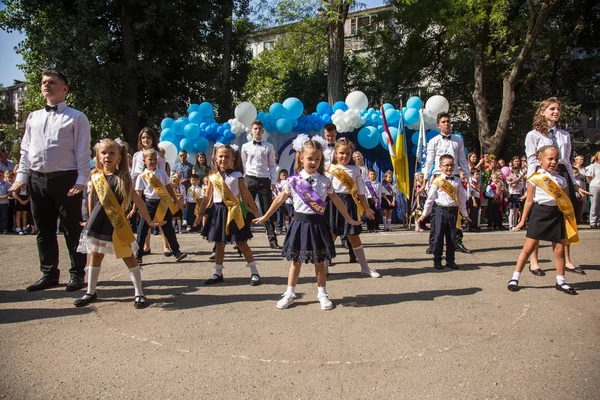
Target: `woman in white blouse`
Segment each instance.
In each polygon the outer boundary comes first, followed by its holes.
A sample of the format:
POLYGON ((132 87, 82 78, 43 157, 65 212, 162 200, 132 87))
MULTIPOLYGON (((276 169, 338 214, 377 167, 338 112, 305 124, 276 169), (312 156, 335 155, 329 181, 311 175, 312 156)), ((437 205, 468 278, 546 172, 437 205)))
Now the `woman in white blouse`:
MULTIPOLYGON (((528 133, 525 140, 525 151, 527 158, 527 177, 531 176, 536 171, 539 166, 536 155, 538 149, 544 146, 552 145, 559 149, 560 160, 557 172, 565 178, 568 182, 567 193, 573 204, 575 204, 576 198, 575 193, 578 191, 583 194, 587 193, 578 186, 573 173, 571 165, 571 141, 570 134, 566 131, 557 128, 557 124, 561 115, 561 105, 556 97, 551 97, 541 102, 534 116, 533 125, 533 130, 528 133)), ((530 270, 534 275, 541 276, 546 274, 539 266, 538 253, 537 248, 530 258, 530 270)), ((570 245, 567 245, 565 253, 566 263, 566 270, 580 274, 586 274, 583 270, 572 263, 570 257, 570 245)))
POLYGON ((589 190, 592 196, 590 207, 590 225, 592 229, 596 229, 600 228, 600 157, 600 151, 594 155, 595 162, 586 168, 586 175, 589 185, 589 190))

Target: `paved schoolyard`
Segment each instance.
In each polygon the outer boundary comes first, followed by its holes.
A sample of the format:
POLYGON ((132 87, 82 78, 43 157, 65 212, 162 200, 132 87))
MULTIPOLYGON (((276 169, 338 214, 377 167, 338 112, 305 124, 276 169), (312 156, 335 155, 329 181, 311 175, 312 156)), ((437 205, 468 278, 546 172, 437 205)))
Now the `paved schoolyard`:
MULTIPOLYGON (((125 266, 109 256, 103 268, 98 289, 99 301, 89 308, 72 307, 76 295, 63 290, 69 273, 64 242, 61 236, 63 274, 61 287, 30 294, 23 289, 39 277, 35 237, 1 236, 0 256, 0 397, 11 399, 65 398, 82 399, 110 398, 117 399, 271 399, 288 398, 311 399, 490 399, 597 399, 600 395, 600 233, 582 229, 580 246, 573 247, 573 259, 587 270, 587 276, 568 274, 567 279, 580 291, 577 297, 555 291, 551 248, 544 245, 540 255, 547 277, 535 277, 524 271, 521 291, 513 294, 505 289, 525 235, 511 232, 465 234, 465 244, 476 252, 472 255, 457 254, 460 271, 434 271, 430 256, 425 254, 426 235, 397 229, 393 232, 362 235, 368 259, 383 275, 382 279, 361 278, 358 265, 348 264, 346 251, 341 248, 327 286, 335 308, 327 313, 319 309, 312 265, 304 266, 297 291, 302 297, 288 310, 275 310, 275 303, 285 289, 288 266, 275 250, 270 250, 264 233, 257 233, 252 243, 264 284, 251 288, 245 264, 230 247, 225 261, 225 284, 206 287, 201 282, 212 274, 212 264, 206 260, 211 246, 194 235, 179 235, 183 250, 190 254, 182 264, 158 255, 146 256, 143 277, 151 307, 142 311, 133 309, 133 289, 125 266)), ((153 252, 160 250, 158 237, 152 236, 153 252)))

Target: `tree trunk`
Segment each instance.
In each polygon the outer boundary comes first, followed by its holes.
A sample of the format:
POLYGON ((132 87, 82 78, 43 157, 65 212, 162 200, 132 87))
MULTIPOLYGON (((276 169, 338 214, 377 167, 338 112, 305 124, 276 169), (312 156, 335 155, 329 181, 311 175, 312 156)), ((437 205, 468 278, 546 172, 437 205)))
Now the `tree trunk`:
POLYGON ((343 0, 330 0, 328 10, 328 26, 327 30, 328 38, 328 72, 327 81, 328 101, 331 104, 344 99, 344 41, 344 26, 349 10, 349 4, 343 0))
POLYGON ((485 92, 485 57, 484 53, 486 45, 480 41, 475 45, 475 52, 474 85, 473 98, 480 141, 490 136, 490 128, 488 116, 488 111, 487 100, 485 92))
POLYGON ((122 4, 121 9, 122 50, 124 66, 123 72, 127 77, 128 84, 124 89, 124 95, 126 99, 127 108, 123 112, 122 130, 124 138, 134 150, 137 142, 137 136, 142 126, 141 119, 138 114, 138 110, 142 109, 139 103, 138 92, 138 86, 136 76, 137 49, 133 27, 133 19, 131 14, 127 8, 127 4, 122 4))
POLYGON ((234 5, 233 0, 228 0, 223 2, 222 7, 223 33, 223 53, 221 79, 221 89, 219 109, 219 116, 221 120, 227 120, 232 117, 231 73, 232 53, 232 22, 234 5))

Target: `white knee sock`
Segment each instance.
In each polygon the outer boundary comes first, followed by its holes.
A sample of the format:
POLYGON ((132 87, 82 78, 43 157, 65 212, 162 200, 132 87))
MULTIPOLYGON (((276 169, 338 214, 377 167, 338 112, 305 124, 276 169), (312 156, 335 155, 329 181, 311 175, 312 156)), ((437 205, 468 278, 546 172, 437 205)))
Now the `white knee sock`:
POLYGON ((90 265, 88 268, 88 288, 87 293, 92 294, 96 293, 96 288, 99 277, 100 269, 102 268, 98 267, 95 267, 90 265))
POLYGON ((181 219, 177 220, 177 222, 178 232, 181 233, 182 231, 182 220, 181 219))
POLYGON ((365 255, 363 246, 362 245, 356 248, 353 248, 354 253, 358 262, 361 267, 361 271, 366 272, 370 272, 370 269, 366 260, 366 256, 365 255))
POLYGON ((139 266, 134 267, 136 268, 129 268, 130 277, 135 289, 135 296, 144 296, 142 286, 141 271, 139 266))
POLYGON ((289 231, 290 225, 290 221, 287 221, 286 219, 285 224, 286 232, 289 231))

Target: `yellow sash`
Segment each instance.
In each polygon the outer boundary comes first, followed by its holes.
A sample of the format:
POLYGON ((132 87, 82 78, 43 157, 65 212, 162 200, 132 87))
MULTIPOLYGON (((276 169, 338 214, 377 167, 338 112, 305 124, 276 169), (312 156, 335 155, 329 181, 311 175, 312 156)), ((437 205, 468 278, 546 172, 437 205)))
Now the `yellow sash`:
MULTIPOLYGON (((441 175, 439 175, 432 181, 436 186, 441 189, 450 196, 453 201, 459 206, 459 202, 456 188, 447 180, 441 175)), ((457 215, 456 228, 461 230, 462 226, 462 216, 460 212, 460 207, 457 215)))
POLYGON ((199 212, 199 209, 201 200, 196 192, 193 188, 192 186, 188 189, 188 193, 192 194, 192 196, 194 199, 196 203, 196 205, 194 209, 194 215, 197 216, 198 216, 199 212))
POLYGON ((360 219, 364 213, 364 209, 360 202, 358 191, 358 188, 355 181, 340 167, 331 163, 327 171, 342 183, 345 188, 349 191, 357 207, 358 215, 358 219, 360 219))
POLYGON ((132 256, 130 243, 137 241, 129 225, 122 206, 118 202, 103 173, 95 173, 91 178, 96 192, 100 202, 114 229, 112 239, 114 251, 117 258, 124 258, 132 256))
POLYGON ((163 221, 165 216, 168 209, 174 214, 178 211, 178 207, 176 205, 173 201, 169 193, 165 187, 160 181, 151 171, 147 170, 142 173, 142 175, 144 178, 152 187, 160 197, 160 202, 154 217, 154 222, 159 222, 163 221))
POLYGON ((239 230, 244 227, 245 223, 243 214, 239 199, 235 197, 227 185, 219 172, 215 172, 209 176, 209 179, 221 198, 223 202, 227 207, 228 211, 226 223, 226 234, 229 234, 229 225, 232 220, 234 220, 239 230))
POLYGON ((536 172, 527 179, 538 186, 548 194, 555 199, 558 207, 563 214, 565 222, 567 237, 567 244, 578 244, 579 241, 578 236, 578 230, 573 206, 569 198, 562 188, 551 179, 543 174, 536 172))

